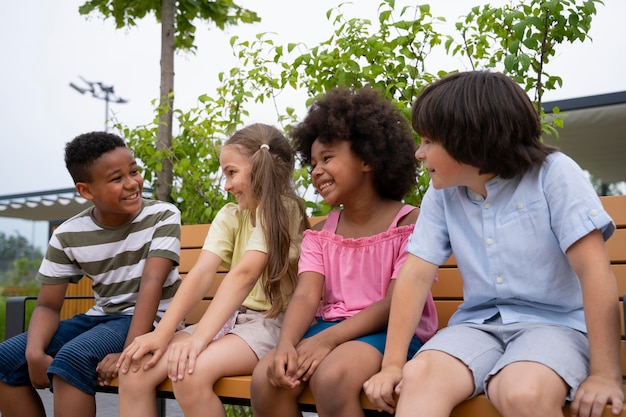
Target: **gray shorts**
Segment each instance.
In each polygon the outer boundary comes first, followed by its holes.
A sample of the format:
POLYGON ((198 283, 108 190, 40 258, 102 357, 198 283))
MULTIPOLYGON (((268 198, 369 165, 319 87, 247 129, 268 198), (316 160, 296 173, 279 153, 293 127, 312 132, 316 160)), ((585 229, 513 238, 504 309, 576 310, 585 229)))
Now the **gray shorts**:
MULTIPOLYGON (((242 307, 237 314, 233 328, 228 327, 226 334, 234 334, 242 338, 253 351, 259 360, 277 345, 278 339, 284 316, 284 312, 275 318, 266 318, 266 312, 252 310, 242 307)), ((195 324, 185 328, 183 331, 191 333, 196 326, 195 324)))
POLYGON ((444 352, 464 362, 473 374, 475 389, 471 397, 485 392, 489 379, 506 366, 514 362, 525 361, 540 363, 552 369, 563 379, 570 389, 566 400, 571 401, 579 385, 589 375, 589 346, 586 334, 564 326, 538 323, 519 323, 504 325, 497 321, 481 324, 459 324, 444 328, 435 334, 419 351, 436 350, 444 352))

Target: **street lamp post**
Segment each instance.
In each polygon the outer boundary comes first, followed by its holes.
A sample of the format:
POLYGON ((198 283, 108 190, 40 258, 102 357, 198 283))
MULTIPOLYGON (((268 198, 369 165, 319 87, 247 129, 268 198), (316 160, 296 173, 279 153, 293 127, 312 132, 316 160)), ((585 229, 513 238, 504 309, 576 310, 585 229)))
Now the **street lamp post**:
POLYGON ((83 77, 79 76, 79 77, 84 83, 86 87, 82 87, 70 82, 70 86, 81 94, 90 93, 95 98, 100 99, 105 101, 105 120, 104 122, 105 132, 108 131, 109 107, 110 102, 123 104, 129 101, 116 95, 114 91, 114 87, 111 85, 105 85, 101 82, 91 82, 84 79, 83 77))

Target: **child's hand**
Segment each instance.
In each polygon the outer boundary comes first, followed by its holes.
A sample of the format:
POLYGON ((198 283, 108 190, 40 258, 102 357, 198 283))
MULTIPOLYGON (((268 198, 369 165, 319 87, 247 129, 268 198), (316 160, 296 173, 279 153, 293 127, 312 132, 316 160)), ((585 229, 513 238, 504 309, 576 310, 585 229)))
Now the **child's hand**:
POLYGON ((156 331, 155 331, 136 337, 123 351, 117 361, 116 366, 119 372, 126 374, 129 369, 136 373, 140 367, 140 362, 145 355, 152 354, 152 357, 144 364, 143 369, 148 370, 154 366, 165 352, 170 339, 161 337, 156 331))
POLYGON ((599 417, 602 415, 605 405, 609 403, 612 405, 612 412, 616 415, 621 412, 624 404, 624 398, 623 385, 620 381, 595 375, 590 375, 587 379, 582 382, 579 387, 570 406, 571 417, 599 417))
POLYGON ((53 360, 52 356, 47 355, 43 352, 41 352, 41 355, 36 357, 29 357, 28 362, 28 366, 29 376, 31 381, 31 385, 36 389, 43 389, 49 387, 51 383, 48 377, 47 370, 53 360))
POLYGON ((192 336, 190 336, 179 342, 172 343, 167 350, 168 372, 169 380, 176 381, 184 379, 185 373, 193 374, 197 357, 207 346, 206 343, 192 336))
POLYGON ((294 388, 300 384, 300 381, 296 378, 294 376, 297 369, 298 355, 294 346, 287 344, 279 344, 274 352, 272 362, 267 370, 268 379, 272 385, 277 388, 294 388))
POLYGON ((402 378, 402 369, 394 367, 386 367, 366 381, 363 385, 364 392, 372 403, 376 406, 379 412, 393 413, 396 403, 394 396, 394 391, 399 395, 399 388, 402 378))
POLYGON ((316 335, 311 337, 304 339, 297 345, 298 365, 295 375, 294 375, 296 379, 301 379, 304 381, 308 381, 315 372, 317 368, 334 347, 327 344, 319 335, 316 335))
POLYGON ((118 375, 118 369, 116 365, 121 353, 111 353, 104 357, 99 363, 96 368, 96 370, 98 373, 97 377, 97 381, 98 385, 102 386, 106 386, 110 384, 110 381, 118 375))

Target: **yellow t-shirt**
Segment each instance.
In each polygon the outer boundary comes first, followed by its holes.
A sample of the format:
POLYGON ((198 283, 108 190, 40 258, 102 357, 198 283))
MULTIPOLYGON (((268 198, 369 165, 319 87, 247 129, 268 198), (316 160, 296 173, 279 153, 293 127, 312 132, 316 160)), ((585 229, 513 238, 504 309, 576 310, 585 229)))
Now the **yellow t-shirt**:
MULTIPOLYGON (((258 222, 253 226, 250 210, 240 210, 238 204, 228 203, 219 211, 211 225, 203 246, 203 250, 207 250, 219 256, 222 260, 221 266, 229 270, 239 262, 245 251, 252 250, 267 253, 268 249, 263 231, 258 222)), ((289 203, 289 218, 295 220, 290 223, 292 242, 292 246, 290 250, 290 256, 291 260, 297 260, 302 237, 299 228, 301 216, 296 203, 289 203)), ((260 311, 266 311, 272 308, 263 291, 262 279, 258 279, 251 291, 242 304, 244 307, 260 311)), ((266 279, 267 270, 265 270, 260 278, 266 279)))

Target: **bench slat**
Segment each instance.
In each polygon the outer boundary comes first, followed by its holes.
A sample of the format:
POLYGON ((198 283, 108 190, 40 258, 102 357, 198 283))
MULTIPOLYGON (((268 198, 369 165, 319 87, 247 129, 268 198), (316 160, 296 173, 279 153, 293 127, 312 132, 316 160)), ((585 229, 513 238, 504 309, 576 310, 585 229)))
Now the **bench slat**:
POLYGON ((626 196, 604 196, 600 197, 604 208, 612 218, 618 227, 622 228, 626 228, 626 196))
POLYGON ((617 229, 614 234, 607 242, 607 249, 612 263, 625 264, 626 262, 626 227, 621 229, 617 229))
POLYGON ((195 224, 193 225, 184 225, 181 229, 185 232, 181 232, 181 248, 200 248, 202 247, 211 224, 195 224))

